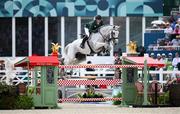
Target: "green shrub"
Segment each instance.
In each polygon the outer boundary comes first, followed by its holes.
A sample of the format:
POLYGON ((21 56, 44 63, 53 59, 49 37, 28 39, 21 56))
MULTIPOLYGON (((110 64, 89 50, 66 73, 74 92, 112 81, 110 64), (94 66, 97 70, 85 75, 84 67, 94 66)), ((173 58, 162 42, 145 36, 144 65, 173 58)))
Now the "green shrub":
POLYGON ((0 109, 14 109, 15 107, 16 99, 18 95, 17 94, 17 87, 16 86, 8 85, 4 83, 0 83, 0 109))
POLYGON ((93 87, 89 87, 86 91, 86 92, 81 95, 82 94, 78 94, 79 98, 104 98, 102 94, 98 93, 95 93, 95 91, 93 87))
POLYGON ((102 94, 98 93, 97 95, 96 93, 90 94, 84 93, 81 95, 82 94, 78 94, 78 97, 81 98, 104 98, 102 94))
POLYGON ((0 109, 15 109, 16 101, 16 97, 12 96, 2 96, 4 97, 0 98, 0 109))
POLYGON ((16 100, 16 108, 19 109, 29 109, 33 107, 33 101, 32 97, 30 97, 25 95, 23 96, 18 96, 16 100))
POLYGON ((29 108, 33 107, 33 101, 31 97, 25 96, 18 96, 18 94, 17 87, 12 85, 8 85, 4 83, 0 83, 0 109, 31 109, 29 108))
POLYGON ((5 96, 17 96, 17 87, 12 85, 8 85, 5 83, 0 83, 0 97, 5 96))
POLYGON ((163 94, 165 95, 159 96, 158 100, 160 105, 161 104, 169 104, 169 92, 168 90, 166 93, 163 94))
MULTIPOLYGON (((122 97, 122 93, 120 92, 115 96, 112 97, 115 98, 121 98, 122 97)), ((121 101, 113 101, 113 105, 120 105, 121 103, 121 101)))

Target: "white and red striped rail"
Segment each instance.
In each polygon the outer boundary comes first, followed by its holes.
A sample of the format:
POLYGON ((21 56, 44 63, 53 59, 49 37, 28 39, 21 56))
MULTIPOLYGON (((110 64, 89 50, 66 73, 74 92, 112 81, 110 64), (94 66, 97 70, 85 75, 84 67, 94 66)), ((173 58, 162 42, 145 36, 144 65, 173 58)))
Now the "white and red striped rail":
POLYGON ((123 99, 121 98, 61 98, 63 99, 58 99, 58 102, 82 102, 93 101, 91 102, 95 101, 93 102, 98 101, 120 101, 123 99))
POLYGON ((121 83, 121 80, 119 79, 115 79, 111 80, 58 80, 58 85, 61 86, 69 86, 84 85, 116 85, 121 83))
POLYGON ((90 65, 85 64, 83 65, 59 65, 59 68, 142 68, 145 66, 143 65, 111 65, 107 64, 97 65, 90 64, 90 65))

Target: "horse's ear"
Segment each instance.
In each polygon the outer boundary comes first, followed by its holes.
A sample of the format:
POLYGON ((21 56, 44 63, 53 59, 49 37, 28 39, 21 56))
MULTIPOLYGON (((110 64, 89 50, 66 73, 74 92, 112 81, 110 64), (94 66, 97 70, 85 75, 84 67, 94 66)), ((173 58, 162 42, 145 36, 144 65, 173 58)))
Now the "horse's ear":
POLYGON ((121 26, 116 26, 117 29, 121 28, 119 27, 121 26))
POLYGON ((117 30, 121 27, 119 26, 117 26, 115 25, 114 24, 113 29, 117 30))

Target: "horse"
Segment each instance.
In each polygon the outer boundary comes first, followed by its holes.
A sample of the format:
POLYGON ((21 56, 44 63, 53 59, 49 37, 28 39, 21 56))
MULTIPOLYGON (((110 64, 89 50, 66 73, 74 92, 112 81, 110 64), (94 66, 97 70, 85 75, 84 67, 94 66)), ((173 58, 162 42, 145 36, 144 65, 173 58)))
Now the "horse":
POLYGON ((111 50, 110 45, 110 44, 115 45, 118 43, 119 29, 121 27, 114 25, 104 25, 99 28, 97 33, 91 33, 88 40, 85 43, 85 47, 83 48, 80 47, 80 45, 82 41, 82 39, 77 39, 73 41, 74 42, 68 44, 65 48, 64 53, 64 64, 67 65, 73 64, 77 64, 81 62, 86 59, 86 55, 90 55, 96 54, 103 51, 104 50, 109 51, 111 50))

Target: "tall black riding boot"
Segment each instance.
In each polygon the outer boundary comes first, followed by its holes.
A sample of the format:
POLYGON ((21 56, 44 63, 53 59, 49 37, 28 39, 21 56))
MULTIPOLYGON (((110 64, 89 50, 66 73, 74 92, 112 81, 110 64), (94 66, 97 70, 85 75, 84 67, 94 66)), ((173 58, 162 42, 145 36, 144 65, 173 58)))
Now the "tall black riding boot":
POLYGON ((86 47, 85 46, 86 39, 87 41, 88 39, 87 35, 85 38, 84 37, 80 46, 82 48, 86 47))

